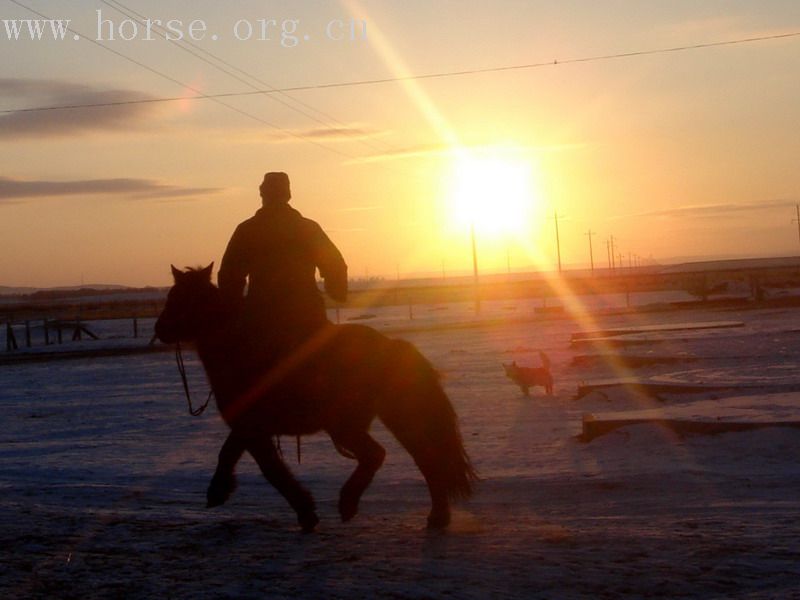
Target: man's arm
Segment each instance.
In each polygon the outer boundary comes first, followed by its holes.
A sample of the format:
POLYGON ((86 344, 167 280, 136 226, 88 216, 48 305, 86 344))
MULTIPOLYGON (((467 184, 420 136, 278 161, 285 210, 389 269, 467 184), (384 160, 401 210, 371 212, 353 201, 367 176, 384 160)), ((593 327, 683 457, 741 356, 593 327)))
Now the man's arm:
POLYGON ((326 292, 330 297, 339 302, 345 302, 347 298, 348 287, 347 266, 340 252, 324 232, 319 225, 315 224, 315 261, 321 276, 324 280, 324 287, 326 292))
POLYGON ((247 277, 249 272, 244 231, 241 225, 235 230, 228 244, 222 260, 218 274, 219 287, 223 301, 228 307, 238 307, 242 300, 247 277))

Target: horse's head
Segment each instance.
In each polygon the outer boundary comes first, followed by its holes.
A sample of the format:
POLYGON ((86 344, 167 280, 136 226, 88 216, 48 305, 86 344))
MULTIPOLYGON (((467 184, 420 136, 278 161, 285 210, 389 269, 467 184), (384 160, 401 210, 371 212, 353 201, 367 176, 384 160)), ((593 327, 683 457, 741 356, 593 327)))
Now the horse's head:
POLYGON ((211 281, 213 262, 208 267, 201 269, 189 269, 184 272, 172 266, 174 285, 169 291, 166 303, 155 325, 155 333, 163 343, 173 343, 183 341, 194 341, 212 326, 219 310, 219 295, 218 290, 211 281))

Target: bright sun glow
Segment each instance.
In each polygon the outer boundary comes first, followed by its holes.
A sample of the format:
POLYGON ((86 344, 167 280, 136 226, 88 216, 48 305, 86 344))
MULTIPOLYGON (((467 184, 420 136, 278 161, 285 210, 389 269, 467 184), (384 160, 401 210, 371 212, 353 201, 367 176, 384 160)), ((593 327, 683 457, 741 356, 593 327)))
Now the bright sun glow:
POLYGON ((539 212, 542 203, 535 163, 528 158, 500 150, 487 150, 482 152, 468 151, 460 152, 454 160, 449 187, 449 212, 456 226, 466 228, 474 226, 479 232, 497 237, 531 235, 535 213, 539 212))

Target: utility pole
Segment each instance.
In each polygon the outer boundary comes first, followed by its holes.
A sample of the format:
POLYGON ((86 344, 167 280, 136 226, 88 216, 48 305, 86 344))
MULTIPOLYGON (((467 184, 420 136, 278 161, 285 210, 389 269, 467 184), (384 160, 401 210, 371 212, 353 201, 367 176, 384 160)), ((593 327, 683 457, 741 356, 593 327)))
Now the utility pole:
POLYGON ((800 204, 796 204, 796 210, 797 218, 793 221, 798 224, 798 236, 800 240, 800 204))
POLYGON ((590 260, 590 265, 592 277, 594 274, 594 264, 593 257, 592 236, 597 234, 591 231, 591 229, 584 235, 587 235, 589 240, 590 260))
POLYGON ((616 265, 615 261, 616 257, 614 241, 614 237, 612 234, 610 237, 611 265, 611 267, 614 272, 616 269, 616 265))
POLYGON ((558 270, 559 274, 561 274, 562 270, 561 258, 560 247, 560 241, 558 223, 559 216, 555 210, 554 215, 556 238, 557 248, 558 270))
POLYGON ((607 251, 608 269, 611 270, 611 265, 612 267, 611 261, 611 257, 610 240, 606 240, 607 251))
POLYGON ((475 293, 475 313, 479 315, 481 306, 480 301, 477 254, 474 221, 471 225, 471 240, 473 260, 474 281, 475 293))

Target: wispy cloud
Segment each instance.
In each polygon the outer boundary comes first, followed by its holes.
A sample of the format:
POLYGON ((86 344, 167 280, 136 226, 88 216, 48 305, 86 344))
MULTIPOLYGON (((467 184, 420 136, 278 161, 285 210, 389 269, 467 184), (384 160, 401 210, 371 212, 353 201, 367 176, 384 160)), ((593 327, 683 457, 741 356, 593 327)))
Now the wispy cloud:
POLYGON ((446 145, 436 144, 430 145, 421 145, 396 149, 386 152, 360 157, 347 161, 348 164, 358 164, 379 162, 393 160, 397 160, 427 156, 438 156, 453 152, 452 147, 446 145))
POLYGON ((60 81, 18 78, 0 78, 0 98, 12 98, 26 106, 0 115, 0 141, 9 139, 16 140, 27 137, 41 138, 50 137, 60 137, 100 131, 129 131, 146 127, 157 109, 155 104, 143 103, 126 103, 130 101, 139 101, 152 99, 150 95, 134 90, 117 89, 103 90, 89 86, 60 81), (113 106, 27 111, 22 108, 36 107, 67 106, 109 102, 118 104, 113 106))
POLYGON ((374 129, 367 126, 350 124, 328 127, 290 128, 274 128, 264 133, 263 128, 241 127, 233 129, 227 126, 223 129, 210 124, 208 134, 219 138, 221 143, 228 144, 232 142, 246 144, 282 144, 300 142, 339 143, 340 142, 357 142, 376 138, 380 136, 386 135, 387 131, 374 129))
MULTIPOLYGON (((360 140, 376 137, 380 132, 371 128, 360 126, 343 125, 336 127, 322 127, 312 128, 290 129, 272 132, 266 137, 266 141, 277 142, 289 142, 301 140, 335 141, 360 140)), ((259 141, 263 143, 265 141, 265 137, 260 137, 259 141)))
POLYGON ((783 199, 773 199, 775 200, 757 201, 746 203, 723 203, 699 205, 687 205, 619 216, 617 219, 653 217, 660 218, 693 219, 702 218, 717 218, 751 212, 765 211, 793 207, 797 204, 797 200, 783 199))
POLYGON ((87 85, 58 80, 23 78, 0 78, 0 95, 7 97, 27 97, 31 96, 46 97, 60 97, 64 98, 75 97, 85 93, 92 88, 87 85))
MULTIPOLYGON (((385 152, 357 158, 346 161, 346 164, 360 164, 425 157, 440 157, 453 155, 456 151, 472 149, 482 151, 486 150, 487 146, 481 144, 467 145, 456 147, 445 144, 430 144, 405 147, 385 152)), ((503 147, 498 150, 507 153, 511 151, 519 153, 541 154, 553 152, 569 151, 584 148, 588 144, 580 143, 567 143, 542 146, 503 147)))
POLYGON ((317 139, 346 138, 366 138, 376 135, 376 131, 361 127, 335 127, 331 128, 317 128, 297 131, 296 133, 304 137, 309 137, 317 139))
POLYGON ((186 187, 168 184, 148 179, 124 178, 78 180, 66 181, 40 180, 25 180, 6 177, 0 177, 0 202, 8 202, 40 198, 108 195, 134 199, 170 199, 204 196, 221 192, 222 188, 186 187))

